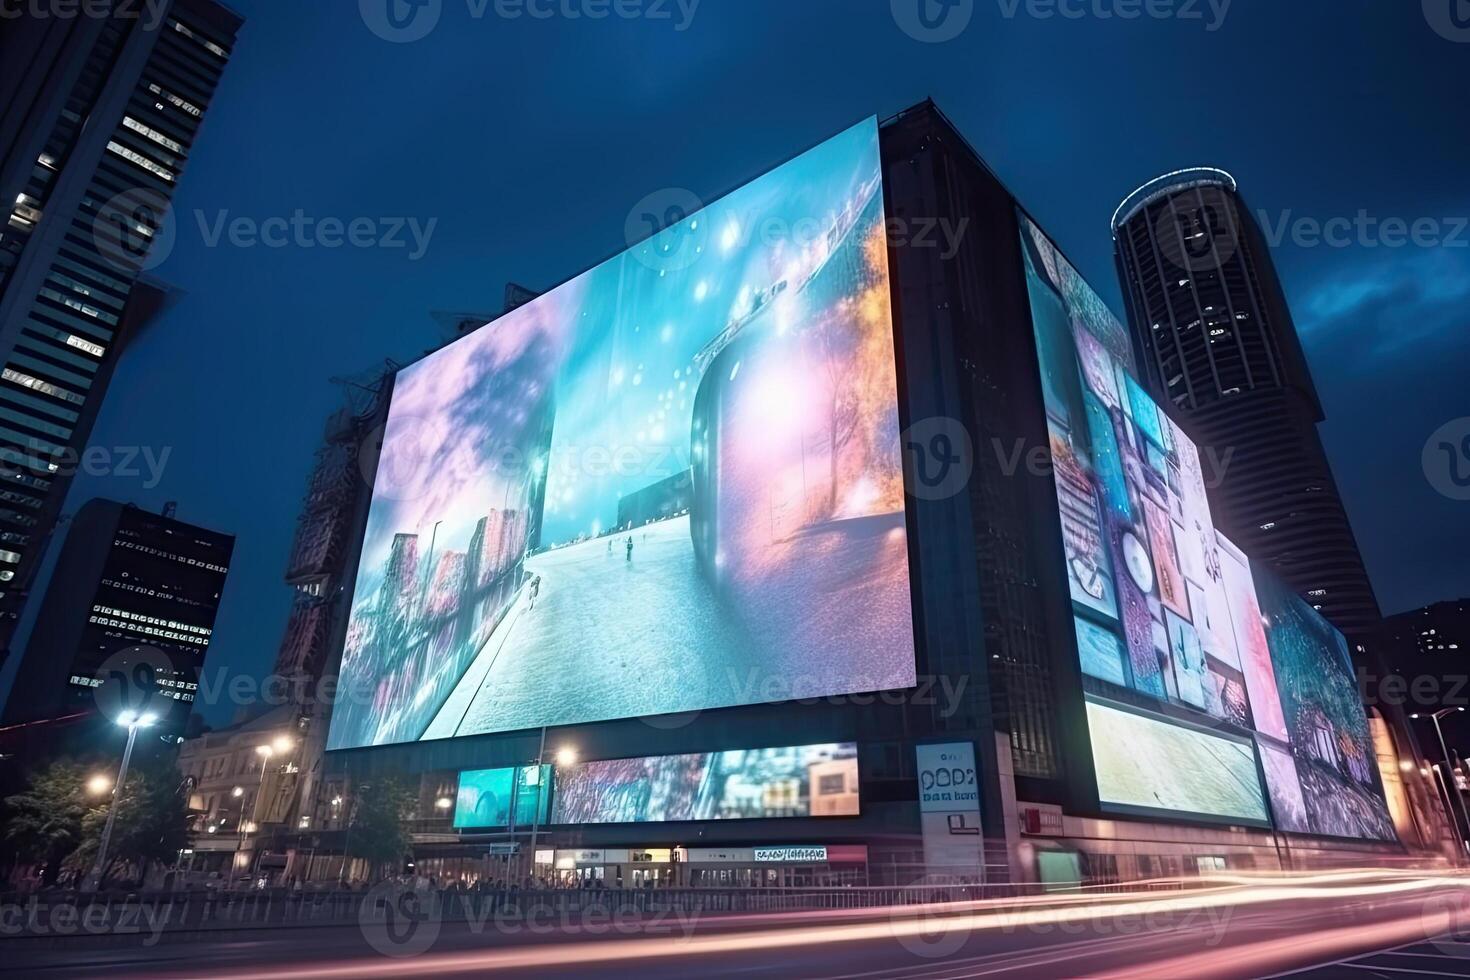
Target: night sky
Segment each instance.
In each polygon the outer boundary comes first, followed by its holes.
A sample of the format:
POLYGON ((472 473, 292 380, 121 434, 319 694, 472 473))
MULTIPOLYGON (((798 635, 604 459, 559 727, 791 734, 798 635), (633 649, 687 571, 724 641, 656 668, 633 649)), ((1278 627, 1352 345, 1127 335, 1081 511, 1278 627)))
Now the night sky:
MULTIPOLYGON (((1121 312, 1107 221, 1120 199, 1144 180, 1177 167, 1210 164, 1232 171, 1252 208, 1288 218, 1434 218, 1448 238, 1470 213, 1470 141, 1461 107, 1470 75, 1470 45, 1442 38, 1411 0, 1235 0, 1217 31, 1209 3, 1196 5, 1204 20, 1036 19, 1007 0, 974 0, 969 27, 948 43, 920 43, 901 30, 887 0, 702 0, 690 20, 670 1, 667 19, 506 19, 481 0, 443 0, 438 27, 416 43, 388 43, 368 29, 355 1, 232 0, 247 21, 175 200, 177 241, 154 273, 184 293, 123 357, 92 442, 170 451, 160 482, 124 475, 77 478, 67 510, 99 494, 153 508, 177 499, 180 519, 236 533, 240 539, 209 663, 262 674, 273 661, 291 598, 281 579, 311 458, 342 394, 326 379, 417 356, 440 339, 429 310, 498 310, 506 281, 551 286, 623 248, 630 209, 652 191, 684 186, 708 201, 869 115, 887 116, 931 95, 1101 293, 1121 312), (422 257, 400 248, 243 247, 209 240, 220 217, 289 218, 300 208, 309 218, 437 220, 422 257)), ((1330 419, 1322 430, 1381 603, 1387 613, 1470 593, 1470 508, 1433 490, 1419 461, 1430 432, 1470 411, 1465 374, 1470 362, 1470 230, 1459 230, 1456 247, 1284 244, 1274 252, 1330 419)))

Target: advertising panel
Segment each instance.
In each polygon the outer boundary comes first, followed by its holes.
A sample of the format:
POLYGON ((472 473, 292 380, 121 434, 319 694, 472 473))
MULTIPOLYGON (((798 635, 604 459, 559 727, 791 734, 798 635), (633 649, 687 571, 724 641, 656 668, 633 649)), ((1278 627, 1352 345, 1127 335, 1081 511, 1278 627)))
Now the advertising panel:
POLYGON ((1275 826, 1300 833, 1391 840, 1393 833, 1345 640, 1321 615, 1248 558, 1214 526, 1207 493, 1226 462, 1206 456, 1132 376, 1133 354, 1126 330, 1039 228, 1022 214, 1021 237, 1061 518, 1061 532, 1101 803, 1109 807, 1261 822, 1267 793, 1275 826), (1198 716, 1196 726, 1132 709, 1139 695, 1198 716))
POLYGON ((906 688, 916 683, 886 234, 876 120, 865 121, 706 208, 645 215, 649 230, 677 218, 654 236, 399 372, 386 422, 341 665, 343 698, 330 721, 329 748, 338 749, 707 709, 755 702, 906 688))
POLYGON ((459 775, 453 822, 455 828, 531 827, 537 820, 538 801, 540 811, 539 822, 545 823, 549 815, 551 766, 528 766, 462 771, 459 775))
POLYGON ((1256 764, 1255 752, 1249 741, 1233 739, 1089 700, 1087 707, 1100 800, 1111 807, 1144 810, 1167 810, 1265 825, 1269 818, 1256 764))
POLYGON ((859 810, 857 747, 849 742, 792 747, 728 751, 588 762, 556 769, 552 824, 624 823, 821 816, 856 816, 859 810))
POLYGON ((921 821, 926 866, 931 872, 970 875, 978 875, 982 862, 982 831, 980 819, 980 799, 973 741, 915 746, 921 821))

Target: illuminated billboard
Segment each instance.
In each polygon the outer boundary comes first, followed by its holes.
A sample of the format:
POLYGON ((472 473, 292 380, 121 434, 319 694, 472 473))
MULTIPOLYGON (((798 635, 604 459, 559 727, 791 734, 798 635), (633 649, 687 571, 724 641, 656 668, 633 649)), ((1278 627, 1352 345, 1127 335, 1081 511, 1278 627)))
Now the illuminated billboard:
POLYGON ((701 210, 636 216, 651 226, 679 218, 658 234, 401 371, 396 379, 376 474, 340 671, 345 691, 330 722, 329 749, 388 744, 912 686, 916 682, 885 223, 876 120, 868 120, 701 210))
POLYGON ((1227 818, 1245 823, 1267 824, 1268 813, 1251 743, 1089 700, 1087 708, 1100 800, 1115 809, 1170 810, 1227 818))
POLYGON ((546 764, 483 770, 467 770, 459 774, 453 821, 454 828, 530 827, 537 822, 546 823, 549 815, 551 767, 546 764))
POLYGON ((1268 799, 1276 827, 1332 836, 1392 839, 1392 828, 1374 767, 1372 747, 1345 640, 1327 621, 1247 557, 1214 526, 1206 491, 1225 463, 1204 454, 1132 376, 1133 353, 1127 331, 1039 228, 1022 214, 1021 242, 1041 377, 1080 666, 1087 682, 1090 731, 1102 805, 1232 819, 1261 820, 1254 801, 1268 799), (1197 727, 1108 705, 1105 698, 1135 703, 1139 695, 1198 716, 1197 727))
POLYGON ((793 817, 856 816, 859 812, 858 762, 854 743, 834 743, 795 747, 725 751, 590 762, 557 769, 552 822, 559 824, 625 823, 793 817))

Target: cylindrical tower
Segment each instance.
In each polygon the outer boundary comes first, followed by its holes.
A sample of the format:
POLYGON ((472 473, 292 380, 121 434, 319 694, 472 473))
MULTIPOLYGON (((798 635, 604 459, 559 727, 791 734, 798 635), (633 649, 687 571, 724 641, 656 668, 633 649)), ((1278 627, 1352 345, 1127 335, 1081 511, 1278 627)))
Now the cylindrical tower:
POLYGON ((1111 223, 1140 374, 1160 400, 1169 402, 1205 452, 1206 477, 1215 476, 1212 498, 1221 525, 1247 552, 1270 563, 1285 581, 1353 639, 1362 642, 1379 622, 1378 606, 1317 430, 1324 414, 1265 239, 1230 174, 1215 168, 1192 168, 1157 177, 1126 197, 1111 223))

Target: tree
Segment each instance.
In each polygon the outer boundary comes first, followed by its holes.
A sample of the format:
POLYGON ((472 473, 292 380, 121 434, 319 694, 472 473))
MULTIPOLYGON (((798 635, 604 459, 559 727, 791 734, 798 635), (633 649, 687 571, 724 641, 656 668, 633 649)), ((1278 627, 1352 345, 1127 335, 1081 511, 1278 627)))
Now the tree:
POLYGON ((413 815, 417 805, 417 794, 399 777, 386 777, 358 788, 344 849, 349 856, 361 858, 375 865, 400 862, 410 851, 412 841, 405 822, 413 815))
MULTIPOLYGON (((173 862, 188 842, 188 812, 182 777, 173 759, 162 754, 144 758, 130 770, 126 786, 120 788, 112 802, 118 809, 108 849, 108 866, 102 869, 102 881, 106 882, 113 873, 131 866, 136 870, 138 880, 143 881, 152 862, 173 862)), ((108 813, 107 805, 87 811, 83 821, 83 841, 70 859, 80 870, 89 867, 94 860, 108 813)))
POLYGON ((43 864, 42 885, 53 885, 65 859, 75 851, 83 840, 83 824, 90 805, 85 793, 86 769, 78 760, 60 759, 34 777, 28 789, 4 800, 7 816, 4 834, 21 858, 43 864))

